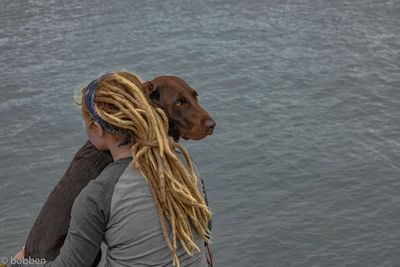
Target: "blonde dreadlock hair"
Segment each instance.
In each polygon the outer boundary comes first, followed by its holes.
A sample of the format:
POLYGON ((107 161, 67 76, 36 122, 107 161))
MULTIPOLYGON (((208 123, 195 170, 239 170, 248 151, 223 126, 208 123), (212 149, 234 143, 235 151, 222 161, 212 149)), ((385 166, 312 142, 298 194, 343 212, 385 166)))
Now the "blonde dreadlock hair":
MULTIPOLYGON (((133 159, 132 164, 133 169, 140 169, 148 184, 157 208, 162 231, 167 245, 172 254, 174 265, 180 266, 176 253, 177 249, 177 238, 188 254, 192 255, 194 249, 200 250, 194 242, 189 220, 204 241, 209 242, 210 231, 207 225, 210 218, 210 212, 197 186, 197 178, 194 172, 190 158, 184 148, 167 135, 168 131, 168 119, 161 109, 150 105, 146 96, 142 93, 141 88, 142 83, 138 77, 132 73, 126 72, 120 72, 106 75, 98 80, 95 93, 94 108, 98 115, 112 128, 117 132, 131 135, 131 151, 133 159), (185 157, 189 171, 174 152, 175 148, 179 149, 185 157), (172 243, 169 238, 165 225, 165 217, 169 222, 172 229, 172 243)), ((82 101, 82 115, 89 123, 93 122, 85 106, 85 101, 82 101)), ((84 98, 87 87, 82 89, 82 97, 84 98)))

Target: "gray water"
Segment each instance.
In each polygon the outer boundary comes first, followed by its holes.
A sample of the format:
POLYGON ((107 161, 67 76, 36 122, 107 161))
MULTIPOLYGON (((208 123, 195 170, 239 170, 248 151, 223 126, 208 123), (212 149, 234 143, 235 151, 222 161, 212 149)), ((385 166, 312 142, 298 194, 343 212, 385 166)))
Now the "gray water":
POLYGON ((87 1, 4 0, 0 8, 0 256, 12 256, 21 248, 41 207, 78 149, 86 140, 80 113, 72 98, 75 89, 80 88, 102 73, 124 69, 135 72, 145 81, 160 75, 176 75, 183 78, 199 92, 199 102, 217 121, 215 133, 203 140, 182 142, 199 166, 205 180, 213 217, 212 245, 216 266, 400 266, 400 1, 344 0, 336 1, 284 0, 214 1, 208 0, 186 1, 87 1))

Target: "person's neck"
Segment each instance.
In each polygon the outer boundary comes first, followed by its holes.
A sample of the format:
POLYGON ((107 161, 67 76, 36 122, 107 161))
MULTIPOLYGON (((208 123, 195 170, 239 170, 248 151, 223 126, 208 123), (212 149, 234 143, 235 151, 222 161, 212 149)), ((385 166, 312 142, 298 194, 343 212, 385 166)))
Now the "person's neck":
POLYGON ((118 145, 113 146, 109 147, 109 149, 111 153, 113 160, 116 161, 119 159, 127 157, 131 157, 132 156, 129 145, 125 145, 120 147, 118 147, 118 145))

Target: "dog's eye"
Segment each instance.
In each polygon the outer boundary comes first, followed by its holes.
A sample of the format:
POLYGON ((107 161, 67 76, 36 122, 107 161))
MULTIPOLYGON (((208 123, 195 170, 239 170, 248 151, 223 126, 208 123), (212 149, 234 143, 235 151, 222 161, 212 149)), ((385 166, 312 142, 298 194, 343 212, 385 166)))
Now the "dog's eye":
POLYGON ((186 102, 185 99, 181 98, 177 100, 176 105, 176 106, 180 106, 184 104, 186 102))

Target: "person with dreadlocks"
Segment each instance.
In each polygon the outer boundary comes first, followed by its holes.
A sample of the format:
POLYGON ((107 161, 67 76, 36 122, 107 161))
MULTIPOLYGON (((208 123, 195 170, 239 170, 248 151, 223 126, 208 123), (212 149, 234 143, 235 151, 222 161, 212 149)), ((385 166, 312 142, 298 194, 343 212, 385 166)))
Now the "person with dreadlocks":
POLYGON ((84 188, 75 200, 72 208, 70 228, 59 256, 52 262, 44 264, 14 266, 58 266, 79 267, 92 266, 103 240, 107 246, 106 266, 207 266, 204 242, 209 242, 210 231, 208 227, 210 212, 206 204, 197 179, 198 172, 184 148, 168 136, 168 119, 161 109, 150 105, 146 97, 141 90, 141 82, 137 76, 128 72, 119 72, 101 76, 82 89, 82 99, 80 103, 88 137, 96 148, 110 151, 114 162, 107 166, 101 174, 84 188))

